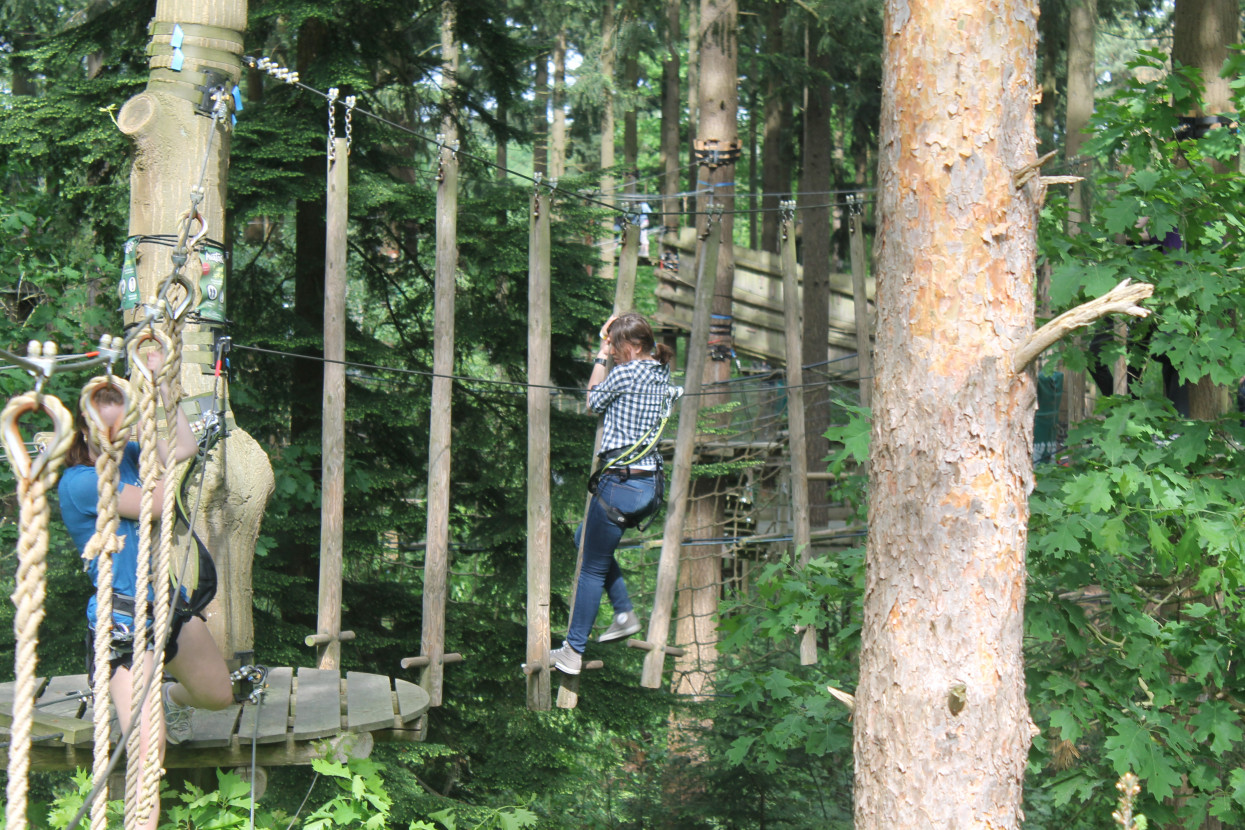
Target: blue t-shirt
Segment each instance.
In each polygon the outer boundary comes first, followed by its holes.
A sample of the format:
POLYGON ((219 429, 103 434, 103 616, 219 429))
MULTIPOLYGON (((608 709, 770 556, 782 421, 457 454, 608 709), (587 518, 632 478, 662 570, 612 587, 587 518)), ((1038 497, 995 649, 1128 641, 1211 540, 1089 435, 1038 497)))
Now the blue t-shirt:
MULTIPOLYGON (((87 544, 94 534, 98 509, 98 476, 94 466, 79 465, 68 468, 62 475, 58 487, 59 502, 63 521, 80 553, 84 551, 87 544)), ((113 593, 133 596, 137 580, 139 520, 121 517, 116 535, 124 538, 122 548, 113 557, 113 593)), ((139 468, 140 447, 137 442, 128 442, 119 465, 120 481, 118 495, 130 486, 140 487, 139 468)), ((133 624, 130 616, 113 612, 114 626, 129 628, 133 624)), ((87 604, 87 618, 93 629, 96 617, 96 597, 92 595, 87 604)), ((98 564, 94 559, 85 564, 93 584, 97 584, 98 564)), ((149 590, 149 601, 154 599, 154 590, 149 590)))

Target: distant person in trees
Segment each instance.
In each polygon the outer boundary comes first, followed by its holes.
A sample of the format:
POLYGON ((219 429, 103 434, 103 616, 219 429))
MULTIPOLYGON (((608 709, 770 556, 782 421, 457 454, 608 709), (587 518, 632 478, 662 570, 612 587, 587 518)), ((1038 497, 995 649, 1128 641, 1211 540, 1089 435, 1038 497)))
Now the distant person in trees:
POLYGON ((599 643, 619 640, 638 632, 641 626, 630 599, 614 552, 626 528, 636 527, 659 509, 664 489, 662 457, 656 448, 661 429, 678 392, 669 386, 672 350, 664 344, 657 344, 649 322, 639 314, 629 313, 610 318, 600 330, 601 344, 588 384, 588 405, 604 417, 601 459, 604 466, 588 485, 593 494, 586 520, 576 533, 577 549, 582 536, 582 559, 567 636, 562 646, 550 653, 552 665, 564 673, 575 675, 581 672, 582 658, 604 593, 608 595, 614 615, 611 625, 598 638, 599 643), (615 365, 606 370, 611 356, 615 365))
MULTIPOLYGON (((215 592, 215 570, 205 549, 199 547, 200 587, 189 597, 183 588, 174 602, 169 638, 165 648, 165 671, 177 682, 156 682, 153 693, 164 696, 165 726, 156 737, 149 734, 149 719, 145 708, 139 728, 143 753, 152 739, 177 743, 189 739, 192 706, 218 711, 233 703, 231 675, 200 613, 215 592)), ((125 447, 120 463, 117 536, 123 538, 123 546, 113 557, 113 621, 112 650, 109 662, 111 696, 123 731, 129 728, 131 711, 131 669, 133 657, 134 595, 137 578, 139 523, 142 483, 139 476, 140 444, 131 440, 125 447)), ((94 465, 102 450, 91 440, 84 413, 77 414, 77 428, 58 490, 62 518, 78 550, 82 553, 95 532, 100 482, 94 465)), ((197 443, 182 408, 171 406, 168 387, 160 389, 166 412, 176 412, 173 448, 161 438, 157 449, 163 461, 171 451, 179 462, 195 454, 197 443)), ((105 386, 94 394, 95 407, 114 435, 126 411, 122 392, 115 386, 105 386)), ((93 594, 87 603, 88 637, 88 667, 91 673, 102 667, 93 666, 96 598, 93 594)), ((154 665, 151 621, 149 617, 145 676, 151 678, 154 665)), ((155 348, 147 354, 147 365, 153 377, 163 363, 163 354, 155 348)), ((153 502, 157 509, 164 502, 162 481, 154 487, 153 502)), ((86 563, 93 584, 98 578, 97 559, 86 563)), ((153 830, 159 825, 159 810, 153 809, 148 826, 153 830)), ((155 601, 155 586, 148 591, 148 602, 155 601)))

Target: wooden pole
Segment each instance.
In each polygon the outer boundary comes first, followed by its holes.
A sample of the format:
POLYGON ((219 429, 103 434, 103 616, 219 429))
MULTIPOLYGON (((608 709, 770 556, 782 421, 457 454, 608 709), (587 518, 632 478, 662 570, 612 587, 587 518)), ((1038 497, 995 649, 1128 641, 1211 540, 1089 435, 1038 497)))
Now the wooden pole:
POLYGON ((849 226, 850 242, 850 252, 858 359, 859 385, 861 404, 867 408, 871 408, 873 380, 873 365, 866 286, 865 251, 863 233, 863 215, 860 195, 851 201, 849 226))
POLYGON ((646 640, 654 646, 646 656, 642 672, 641 685, 647 688, 660 688, 682 547, 683 526, 690 489, 690 472, 693 459, 704 367, 708 354, 708 334, 711 310, 716 285, 718 251, 721 239, 722 225, 711 217, 702 240, 702 247, 697 264, 697 282, 690 339, 686 363, 685 394, 681 403, 669 494, 669 499, 655 589, 654 603, 646 640))
MULTIPOLYGON (((807 446, 805 418, 805 400, 802 369, 802 346, 801 299, 799 295, 795 249, 794 223, 792 217, 794 202, 783 201, 784 219, 782 226, 782 255, 784 322, 786 330, 786 373, 788 402, 787 406, 791 476, 793 540, 800 567, 806 566, 811 556, 807 446)), ((807 626, 801 634, 800 657, 801 665, 813 665, 817 660, 816 633, 815 627, 807 626)))
MULTIPOLYGON (((214 70, 225 92, 240 80, 247 12, 246 0, 157 0, 149 29, 148 55, 149 79, 145 89, 129 99, 117 114, 117 128, 133 140, 129 235, 142 237, 178 233, 181 217, 190 206, 192 189, 202 180, 203 193, 197 209, 207 226, 208 238, 224 239, 230 143, 229 116, 217 124, 204 110, 203 70, 214 70), (176 26, 183 32, 181 71, 171 70, 175 56, 171 43, 176 26)), ((210 370, 213 354, 210 323, 198 320, 185 325, 181 379, 186 409, 206 408, 216 389, 220 391, 228 437, 202 467, 203 481, 196 530, 217 559, 218 594, 206 611, 207 625, 226 659, 253 650, 252 590, 251 577, 255 540, 275 480, 265 450, 244 430, 236 427, 229 406, 226 380, 217 381, 210 370)), ((153 297, 171 272, 173 247, 140 242, 136 272, 139 301, 153 297)), ((207 295, 210 281, 225 264, 201 249, 191 252, 181 274, 199 283, 200 294, 207 295)), ((128 326, 145 319, 146 308, 124 304, 123 319, 128 326)))
MULTIPOLYGON (((550 417, 551 295, 549 196, 538 184, 533 193, 530 215, 528 344, 528 441, 527 508, 528 622, 527 665, 547 667, 550 641, 550 579, 551 545, 550 417)), ((545 669, 527 674, 527 696, 529 709, 544 711, 551 709, 551 684, 549 670, 545 669)))
POLYGON ((348 160, 346 139, 334 139, 328 170, 324 328, 324 389, 323 396, 321 540, 317 634, 331 639, 317 646, 317 666, 321 669, 338 669, 340 665, 344 488, 345 400, 345 310, 348 198, 348 160))
POLYGON ((421 653, 429 661, 422 667, 420 685, 428 693, 431 706, 441 706, 443 694, 445 623, 449 555, 449 530, 448 517, 450 502, 453 374, 454 362, 456 273, 458 261, 457 232, 457 192, 458 160, 453 147, 457 141, 456 125, 452 115, 453 91, 458 65, 458 55, 453 2, 444 2, 442 8, 443 83, 450 112, 443 120, 439 166, 436 211, 436 255, 434 297, 434 358, 429 433, 425 575, 423 594, 421 653))
MULTIPOLYGON (((612 314, 617 315, 632 310, 634 301, 634 291, 638 261, 639 227, 628 223, 623 229, 623 243, 612 314)), ((560 708, 576 708, 578 699, 579 676, 566 675, 560 685, 556 704, 560 708)), ((603 422, 598 422, 593 445, 591 468, 595 472, 603 436, 603 422)), ((583 547, 582 533, 577 555, 577 568, 571 590, 570 607, 573 613, 579 570, 582 565, 583 547)), ((582 524, 586 524, 588 512, 593 497, 590 493, 586 498, 582 524)))

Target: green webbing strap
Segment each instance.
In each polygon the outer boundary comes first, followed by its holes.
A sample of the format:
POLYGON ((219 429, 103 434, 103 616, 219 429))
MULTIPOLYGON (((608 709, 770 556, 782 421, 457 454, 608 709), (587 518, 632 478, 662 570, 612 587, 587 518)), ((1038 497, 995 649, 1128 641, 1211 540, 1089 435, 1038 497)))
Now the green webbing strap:
POLYGON ((155 36, 163 35, 172 36, 175 27, 179 26, 185 36, 191 38, 221 40, 235 43, 239 46, 240 52, 243 44, 242 34, 235 30, 226 28, 196 24, 179 23, 164 21, 159 22, 153 21, 148 25, 148 34, 155 36))
MULTIPOLYGON (((210 62, 222 67, 240 67, 240 59, 238 53, 203 47, 182 45, 179 50, 188 59, 203 62, 210 62)), ((174 49, 169 44, 149 43, 146 48, 145 53, 148 57, 157 57, 162 56, 171 58, 174 54, 174 49)))

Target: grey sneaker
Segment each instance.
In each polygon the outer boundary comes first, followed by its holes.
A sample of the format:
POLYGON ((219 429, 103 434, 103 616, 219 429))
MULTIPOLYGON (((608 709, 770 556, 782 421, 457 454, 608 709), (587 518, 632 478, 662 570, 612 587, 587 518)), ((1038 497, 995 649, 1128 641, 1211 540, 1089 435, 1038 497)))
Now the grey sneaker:
POLYGON ((168 682, 163 685, 162 691, 164 707, 166 730, 166 741, 170 744, 179 744, 190 740, 193 734, 191 720, 194 708, 187 705, 181 705, 174 702, 170 695, 170 688, 175 684, 168 682))
POLYGON ((633 610, 616 614, 612 623, 598 638, 599 643, 609 642, 625 638, 638 632, 642 626, 638 617, 633 610))
POLYGON ((569 675, 579 675, 582 667, 582 655, 571 648, 565 641, 561 647, 550 652, 550 662, 553 667, 560 671, 569 675))

